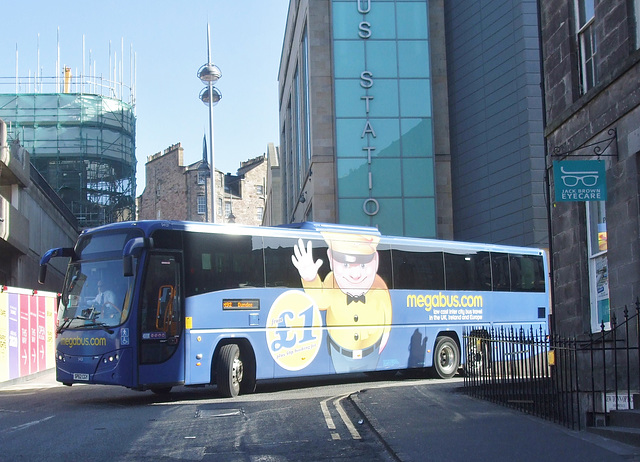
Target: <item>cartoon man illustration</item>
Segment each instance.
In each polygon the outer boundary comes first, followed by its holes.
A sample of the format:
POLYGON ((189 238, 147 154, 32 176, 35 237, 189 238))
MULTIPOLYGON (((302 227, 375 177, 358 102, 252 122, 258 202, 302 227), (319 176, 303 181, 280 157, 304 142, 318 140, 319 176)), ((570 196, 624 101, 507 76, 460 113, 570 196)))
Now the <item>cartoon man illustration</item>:
POLYGON ((380 237, 373 235, 351 235, 336 233, 322 233, 329 247, 327 254, 331 269, 323 282, 317 273, 323 263, 321 259, 313 261, 311 241, 305 246, 301 238, 295 247, 292 262, 299 272, 304 289, 316 302, 320 310, 326 311, 329 350, 336 372, 351 372, 375 369, 380 354, 387 344, 391 326, 392 311, 391 300, 387 286, 377 273, 379 262, 377 247, 380 237))

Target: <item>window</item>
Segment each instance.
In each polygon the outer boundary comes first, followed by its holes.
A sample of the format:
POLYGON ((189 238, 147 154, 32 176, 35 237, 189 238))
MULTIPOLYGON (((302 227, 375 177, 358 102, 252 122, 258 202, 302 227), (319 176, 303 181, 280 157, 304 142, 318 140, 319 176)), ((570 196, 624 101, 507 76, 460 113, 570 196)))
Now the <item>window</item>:
POLYGON ((545 274, 543 260, 541 256, 525 255, 513 255, 509 255, 511 287, 511 291, 520 292, 544 292, 545 288, 545 274))
POLYGON ((186 270, 190 276, 186 278, 186 286, 187 296, 219 290, 247 287, 264 287, 262 244, 260 236, 224 235, 200 233, 186 233, 184 237, 185 243, 185 258, 186 270))
POLYGON ((634 0, 633 8, 633 12, 635 20, 635 43, 636 49, 640 48, 640 0, 634 0))
POLYGON ((491 290, 491 261, 489 252, 481 252, 464 254, 444 253, 445 264, 446 284, 446 290, 491 290))
POLYGON ((412 249, 408 247, 401 250, 392 250, 393 262, 394 289, 445 290, 443 253, 440 251, 430 251, 418 248, 412 249))
POLYGON ((218 200, 217 215, 222 216, 222 212, 223 204, 222 198, 218 198, 218 200))
POLYGON ((264 212, 264 207, 260 206, 258 207, 257 208, 257 214, 256 216, 257 220, 262 221, 264 212))
POLYGON ((575 0, 575 4, 577 31, 577 40, 579 51, 579 64, 580 86, 581 94, 585 93, 590 89, 594 87, 597 81, 597 75, 595 63, 596 47, 594 20, 594 0, 575 0))
POLYGON ((225 212, 224 216, 227 218, 231 215, 232 207, 231 203, 230 201, 226 201, 224 205, 225 205, 225 212))
POLYGON ((292 135, 292 146, 294 150, 293 157, 293 172, 295 184, 294 185, 294 193, 301 189, 303 180, 302 175, 303 170, 302 157, 302 133, 301 106, 300 83, 300 75, 297 68, 293 78, 293 97, 295 102, 293 118, 292 135))
POLYGON ((597 202, 587 202, 588 230, 587 228, 589 263, 590 289, 591 328, 594 333, 600 331, 603 324, 606 330, 610 328, 609 292, 608 277, 607 242, 606 211, 605 202, 597 202))
POLYGON ((198 195, 197 198, 197 214, 202 215, 206 214, 206 205, 207 207, 206 201, 206 197, 203 195, 198 195))
POLYGON ((292 151, 294 144, 294 121, 292 117, 292 103, 289 99, 286 118, 289 121, 286 135, 287 149, 283 154, 285 161, 281 169, 283 173, 283 184, 286 185, 286 201, 292 206, 291 210, 286 209, 287 215, 291 215, 297 202, 294 198, 295 197, 294 192, 295 174, 292 151))
POLYGON ((306 171, 310 167, 311 159, 311 130, 310 125, 311 113, 309 93, 309 88, 310 84, 308 59, 309 49, 309 45, 306 26, 305 27, 302 40, 302 57, 303 79, 302 86, 303 86, 304 112, 303 118, 305 142, 305 158, 306 162, 305 167, 306 171))
POLYGON ((197 184, 200 185, 204 185, 207 177, 208 176, 207 172, 199 171, 197 173, 197 184))
POLYGON ((264 187, 262 184, 258 184, 257 186, 256 184, 256 194, 259 196, 264 196, 264 187))
POLYGON ((491 263, 492 285, 494 291, 510 291, 511 287, 511 275, 509 267, 509 254, 492 253, 491 258, 491 263))
MULTIPOLYGON (((297 239, 291 239, 276 237, 264 237, 264 248, 266 275, 266 287, 290 287, 297 288, 302 287, 302 281, 299 272, 293 264, 291 258, 294 254, 294 246, 297 245, 297 239)), ((322 260, 322 265, 317 272, 322 281, 330 270, 327 254, 328 246, 324 240, 303 238, 304 246, 311 242, 312 253, 314 261, 322 260)))

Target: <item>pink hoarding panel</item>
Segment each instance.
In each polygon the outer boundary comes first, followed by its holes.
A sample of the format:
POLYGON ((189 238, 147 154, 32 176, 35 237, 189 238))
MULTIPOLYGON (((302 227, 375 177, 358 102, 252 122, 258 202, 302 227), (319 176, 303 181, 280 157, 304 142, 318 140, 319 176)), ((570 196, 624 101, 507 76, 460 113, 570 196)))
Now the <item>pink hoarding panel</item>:
POLYGON ((30 374, 30 336, 29 323, 30 319, 29 306, 29 296, 24 294, 18 294, 19 302, 18 301, 19 318, 19 339, 20 343, 19 350, 19 376, 24 376, 30 374))
POLYGON ((12 294, 10 293, 8 297, 8 303, 9 307, 8 316, 8 332, 9 376, 10 379, 16 378, 20 376, 19 355, 20 357, 19 313, 19 299, 17 294, 12 294))
POLYGON ((36 361, 37 371, 43 371, 46 367, 46 298, 41 296, 35 297, 37 304, 37 359, 36 361))
POLYGON ((57 294, 49 292, 37 292, 27 289, 0 287, 0 382, 17 378, 55 367, 55 339, 57 294))

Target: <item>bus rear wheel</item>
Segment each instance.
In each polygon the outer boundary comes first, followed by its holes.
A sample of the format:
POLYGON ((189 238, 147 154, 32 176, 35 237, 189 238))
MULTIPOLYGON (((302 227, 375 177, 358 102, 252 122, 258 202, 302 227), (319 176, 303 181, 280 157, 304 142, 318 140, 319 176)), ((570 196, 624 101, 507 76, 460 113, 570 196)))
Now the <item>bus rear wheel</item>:
POLYGON ((436 339, 434 351, 434 369, 437 376, 441 378, 446 379, 453 377, 456 373, 460 364, 460 356, 459 349, 456 342, 452 338, 445 336, 441 336, 436 339))
POLYGON ((240 391, 240 386, 244 377, 244 366, 240 354, 240 350, 237 344, 230 344, 222 346, 220 350, 216 368, 216 381, 219 393, 225 397, 237 397, 240 391))

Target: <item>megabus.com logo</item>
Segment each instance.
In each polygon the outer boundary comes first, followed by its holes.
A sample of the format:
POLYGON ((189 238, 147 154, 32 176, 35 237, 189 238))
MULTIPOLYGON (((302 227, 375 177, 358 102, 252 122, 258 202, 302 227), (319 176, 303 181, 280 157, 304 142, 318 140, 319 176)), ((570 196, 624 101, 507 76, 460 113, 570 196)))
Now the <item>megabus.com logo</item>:
POLYGON ((71 337, 67 338, 62 338, 59 344, 69 346, 67 347, 72 348, 75 346, 106 346, 107 342, 106 338, 102 337, 97 338, 89 337, 71 337))
POLYGON ((441 293, 430 295, 419 295, 411 294, 407 296, 407 307, 411 308, 416 307, 423 308, 427 311, 431 311, 432 308, 483 308, 483 297, 480 295, 449 295, 441 293))

